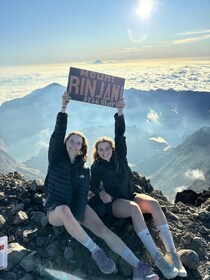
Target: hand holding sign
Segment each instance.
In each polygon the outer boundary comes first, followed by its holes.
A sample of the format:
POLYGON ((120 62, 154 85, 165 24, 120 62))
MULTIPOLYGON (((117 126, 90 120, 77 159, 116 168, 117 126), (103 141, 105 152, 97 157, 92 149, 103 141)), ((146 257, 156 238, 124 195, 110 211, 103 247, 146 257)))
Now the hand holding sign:
POLYGON ((125 100, 123 97, 120 99, 121 100, 117 102, 116 105, 118 112, 119 117, 121 115, 123 115, 123 111, 125 107, 125 100))
POLYGON ((63 96, 62 97, 62 107, 67 107, 67 106, 71 99, 70 94, 68 92, 64 92, 63 96))
POLYGON ((64 94, 62 96, 62 103, 61 112, 65 113, 67 106, 71 99, 70 94, 68 92, 64 92, 64 94))
POLYGON ((70 69, 67 90, 70 94, 72 99, 93 104, 101 105, 105 106, 116 107, 116 103, 122 98, 123 94, 125 79, 96 72, 71 67, 70 69))

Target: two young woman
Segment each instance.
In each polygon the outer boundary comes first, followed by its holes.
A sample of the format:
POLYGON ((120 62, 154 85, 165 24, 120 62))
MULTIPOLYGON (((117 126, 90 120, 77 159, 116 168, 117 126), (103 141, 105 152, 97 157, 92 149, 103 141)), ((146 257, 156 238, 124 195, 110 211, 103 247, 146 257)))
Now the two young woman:
POLYGON ((187 273, 181 262, 176 250, 166 218, 157 200, 148 195, 135 193, 135 187, 133 177, 127 161, 127 148, 124 134, 125 132, 125 124, 123 112, 124 111, 125 103, 122 99, 117 105, 118 113, 115 114, 115 141, 108 137, 100 137, 95 143, 92 154, 93 162, 91 169, 91 190, 95 195, 90 199, 89 204, 100 215, 100 208, 106 206, 108 213, 118 218, 126 218, 131 217, 135 231, 138 236, 150 254, 155 263, 166 279, 171 279, 177 276, 186 277, 187 273), (159 251, 152 238, 146 225, 143 214, 146 213, 150 213, 153 218, 155 227, 158 231, 167 252, 165 257, 159 251))
POLYGON ((106 255, 88 235, 85 231, 82 226, 86 227, 97 236, 104 240, 111 249, 118 254, 133 267, 133 280, 158 280, 159 278, 153 271, 149 265, 139 260, 125 244, 121 239, 106 227, 91 207, 87 204, 87 200, 90 182, 90 175, 89 170, 85 165, 87 158, 87 142, 84 136, 81 132, 77 131, 72 132, 65 138, 67 126, 67 119, 66 108, 70 100, 70 94, 64 93, 62 97, 62 105, 61 112, 58 113, 55 128, 50 139, 48 157, 49 163, 47 175, 45 181, 45 206, 50 224, 54 226, 64 226, 70 235, 89 250, 93 258, 101 271, 106 274, 112 273, 116 267, 115 263, 110 259, 106 255))

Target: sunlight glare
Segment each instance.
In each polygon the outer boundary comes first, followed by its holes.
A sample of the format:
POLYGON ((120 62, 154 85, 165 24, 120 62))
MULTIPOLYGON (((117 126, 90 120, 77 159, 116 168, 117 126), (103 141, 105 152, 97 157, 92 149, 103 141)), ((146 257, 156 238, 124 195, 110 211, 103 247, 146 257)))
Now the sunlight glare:
POLYGON ((148 18, 151 14, 151 12, 153 8, 154 4, 154 0, 139 0, 139 5, 137 9, 137 13, 139 17, 140 16, 143 20, 144 19, 148 18))
POLYGON ((46 276, 51 279, 51 275, 53 278, 53 279, 58 280, 82 280, 82 278, 75 276, 66 272, 56 270, 52 269, 45 269, 44 272, 43 276, 46 276))

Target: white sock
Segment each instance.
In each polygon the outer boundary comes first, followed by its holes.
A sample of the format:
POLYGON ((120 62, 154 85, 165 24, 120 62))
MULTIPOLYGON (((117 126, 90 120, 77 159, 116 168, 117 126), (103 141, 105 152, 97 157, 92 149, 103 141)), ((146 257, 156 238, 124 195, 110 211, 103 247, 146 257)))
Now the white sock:
POLYGON ((165 225, 156 226, 157 229, 159 233, 159 235, 161 239, 162 240, 167 252, 176 252, 176 250, 172 236, 170 231, 169 226, 168 224, 163 224, 165 225))
POLYGON ((129 248, 127 248, 123 253, 122 251, 121 257, 132 266, 135 267, 138 265, 139 261, 139 260, 129 248))
POLYGON ((88 249, 91 253, 93 253, 98 250, 100 249, 96 243, 94 242, 93 241, 89 236, 82 244, 82 245, 88 249))
POLYGON ((145 229, 137 233, 138 237, 140 238, 144 245, 151 255, 154 260, 154 258, 155 256, 158 251, 158 250, 148 230, 149 229, 145 229))

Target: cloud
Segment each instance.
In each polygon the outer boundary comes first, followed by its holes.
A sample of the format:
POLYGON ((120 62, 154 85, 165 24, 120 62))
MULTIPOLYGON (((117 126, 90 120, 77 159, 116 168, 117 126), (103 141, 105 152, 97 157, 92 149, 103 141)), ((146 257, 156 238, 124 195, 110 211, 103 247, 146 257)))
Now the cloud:
POLYGON ((203 170, 196 169, 192 170, 188 169, 185 173, 185 176, 191 179, 196 180, 204 180, 205 182, 205 177, 202 171, 203 170))
POLYGON ((150 111, 147 115, 147 120, 149 120, 151 122, 157 122, 159 120, 159 116, 157 112, 156 112, 152 109, 150 109, 150 111))
POLYGON ((129 162, 128 164, 130 168, 132 168, 136 165, 134 164, 129 162))
POLYGON ((120 49, 119 53, 127 53, 136 52, 140 50, 136 48, 135 48, 125 48, 121 50, 120 49))
MULTIPOLYGON (((209 70, 210 61, 209 58, 204 60, 200 59, 194 60, 187 59, 187 60, 180 59, 172 60, 162 60, 153 61, 147 60, 139 62, 132 62, 108 64, 102 64, 103 70, 104 72, 114 76, 125 77, 126 81, 125 88, 134 88, 142 90, 153 90, 160 89, 167 90, 171 88, 178 91, 186 90, 197 91, 203 91, 210 92, 210 85, 209 70)), ((36 67, 27 67, 9 68, 9 72, 1 73, 0 80, 0 105, 4 102, 16 98, 20 98, 36 89, 44 87, 55 82, 65 86, 68 76, 69 63, 64 65, 52 65, 48 72, 45 66, 40 65, 38 71, 36 67)), ((130 53, 141 52, 144 47, 136 48, 126 48, 121 50, 121 53, 130 53)), ((89 64, 89 67, 94 71, 101 71, 101 65, 89 64)), ((83 68, 85 65, 75 65, 79 68, 83 68)))
POLYGON ((177 107, 174 107, 171 111, 178 115, 178 111, 177 107))
POLYGON ((198 30, 191 31, 187 32, 179 33, 176 35, 182 36, 200 34, 210 33, 210 29, 200 29, 198 30))
POLYGON ((186 189, 187 189, 187 186, 183 185, 176 187, 174 192, 176 195, 177 192, 181 192, 186 189))
POLYGON ((181 192, 185 190, 186 188, 187 190, 187 186, 183 185, 181 185, 175 188, 170 191, 170 195, 168 196, 167 197, 170 203, 171 201, 172 205, 174 202, 174 198, 178 192, 181 192))
POLYGON ((176 45, 192 43, 202 40, 209 39, 210 37, 210 29, 198 29, 200 30, 195 30, 181 33, 175 34, 178 36, 192 36, 182 39, 175 40, 171 42, 171 44, 176 45))
POLYGON ((192 43, 196 42, 201 40, 208 39, 210 38, 210 34, 206 34, 208 35, 203 35, 199 37, 192 37, 178 40, 172 41, 172 44, 175 45, 185 44, 192 43))
POLYGON ((168 145, 167 141, 163 138, 158 136, 159 137, 153 137, 149 138, 149 140, 154 141, 160 143, 164 143, 168 145))
POLYGON ((199 29, 201 30, 196 30, 187 32, 179 33, 175 34, 175 36, 183 36, 187 37, 183 39, 179 39, 170 41, 166 41, 155 45, 156 47, 159 46, 164 47, 162 46, 179 45, 193 43, 197 42, 201 40, 206 40, 210 38, 210 29, 199 29))
POLYGON ((51 132, 48 127, 47 129, 45 129, 39 132, 39 134, 35 136, 37 137, 35 138, 39 138, 37 139, 36 140, 36 146, 40 148, 47 148, 49 144, 49 140, 51 133, 51 132))

